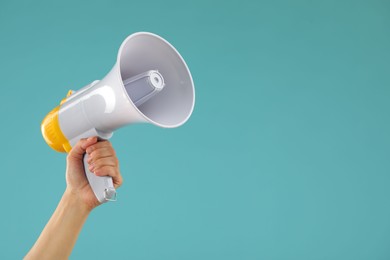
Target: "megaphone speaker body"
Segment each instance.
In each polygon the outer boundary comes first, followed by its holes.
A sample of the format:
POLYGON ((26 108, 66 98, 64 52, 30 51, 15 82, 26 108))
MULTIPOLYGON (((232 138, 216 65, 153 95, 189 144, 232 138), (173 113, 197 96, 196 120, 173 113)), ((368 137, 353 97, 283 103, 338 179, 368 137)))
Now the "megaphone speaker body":
MULTIPOLYGON (((195 98, 194 86, 191 74, 184 60, 174 47, 160 36, 150 33, 140 32, 131 35, 125 39, 120 48, 118 54, 117 61, 109 73, 100 81, 96 80, 77 91, 70 91, 67 97, 62 100, 60 105, 51 111, 44 119, 41 126, 42 133, 47 144, 55 150, 61 152, 69 152, 74 145, 81 139, 96 136, 102 139, 109 139, 115 130, 129 124, 138 123, 149 123, 166 128, 178 127, 186 122, 193 111, 195 98), (147 88, 152 90, 144 92, 147 88)), ((116 193, 111 177, 98 177, 85 168, 86 175, 93 191, 100 202, 104 202, 115 199, 116 193)), ((84 156, 84 165, 87 166, 87 156, 84 156)))

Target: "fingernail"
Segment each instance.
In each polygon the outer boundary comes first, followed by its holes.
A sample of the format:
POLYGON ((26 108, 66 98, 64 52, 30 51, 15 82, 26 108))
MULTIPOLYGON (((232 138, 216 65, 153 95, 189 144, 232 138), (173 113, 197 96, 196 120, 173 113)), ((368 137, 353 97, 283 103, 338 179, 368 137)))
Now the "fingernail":
POLYGON ((93 137, 90 137, 86 140, 88 141, 92 141, 93 139, 93 137))
POLYGON ((92 164, 90 165, 89 166, 89 170, 92 172, 94 169, 94 165, 92 164))

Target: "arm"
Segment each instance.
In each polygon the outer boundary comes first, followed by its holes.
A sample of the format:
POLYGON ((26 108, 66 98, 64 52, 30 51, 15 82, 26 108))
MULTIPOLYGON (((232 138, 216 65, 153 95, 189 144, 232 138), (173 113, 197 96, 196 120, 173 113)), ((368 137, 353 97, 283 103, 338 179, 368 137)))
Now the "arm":
POLYGON ((97 142, 97 137, 80 140, 67 156, 67 166, 66 175, 67 187, 55 211, 36 242, 24 259, 67 259, 70 255, 79 234, 89 214, 99 203, 89 185, 84 172, 83 159, 84 154, 88 152, 89 158, 88 162, 90 170, 99 176, 112 176, 115 188, 119 187, 122 183, 122 178, 119 171, 118 161, 114 151, 111 145, 108 141, 97 142))

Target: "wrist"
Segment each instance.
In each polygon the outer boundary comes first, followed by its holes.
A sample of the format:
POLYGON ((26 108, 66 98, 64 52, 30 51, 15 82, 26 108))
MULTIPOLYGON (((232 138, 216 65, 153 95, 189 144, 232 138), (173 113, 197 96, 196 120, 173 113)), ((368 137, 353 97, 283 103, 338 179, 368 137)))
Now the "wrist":
POLYGON ((66 207, 74 209, 81 215, 83 215, 88 216, 94 207, 85 203, 81 196, 79 194, 68 188, 65 191, 61 200, 62 204, 66 207))

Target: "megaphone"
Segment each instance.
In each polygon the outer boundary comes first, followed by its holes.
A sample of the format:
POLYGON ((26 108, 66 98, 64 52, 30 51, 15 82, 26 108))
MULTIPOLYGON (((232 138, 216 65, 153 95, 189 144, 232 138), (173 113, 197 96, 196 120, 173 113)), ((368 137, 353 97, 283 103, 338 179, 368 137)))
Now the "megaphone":
MULTIPOLYGON (((192 113, 194 106, 195 97, 194 86, 191 74, 184 60, 177 50, 166 40, 155 34, 144 32, 140 32, 129 35, 121 45, 117 57, 117 61, 109 73, 101 80, 97 80, 76 91, 69 91, 67 96, 44 119, 41 125, 41 130, 46 143, 55 150, 61 152, 69 152, 74 145, 81 139, 96 136, 102 139, 109 139, 115 130, 129 124, 138 123, 148 123, 165 128, 172 128, 180 126, 186 122, 192 113)), ((84 167, 88 181, 96 197, 101 203, 112 200, 116 200, 116 192, 111 177, 99 177, 90 172, 87 166, 87 155, 84 155, 84 167)))

